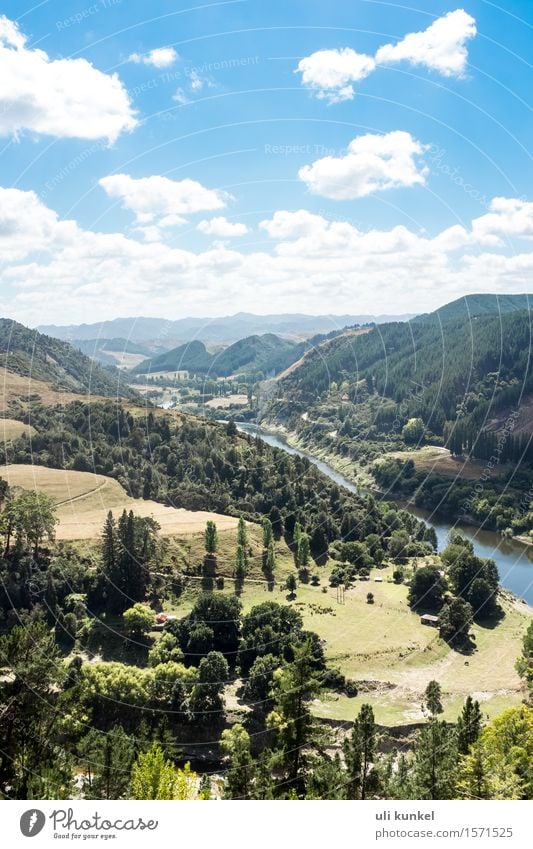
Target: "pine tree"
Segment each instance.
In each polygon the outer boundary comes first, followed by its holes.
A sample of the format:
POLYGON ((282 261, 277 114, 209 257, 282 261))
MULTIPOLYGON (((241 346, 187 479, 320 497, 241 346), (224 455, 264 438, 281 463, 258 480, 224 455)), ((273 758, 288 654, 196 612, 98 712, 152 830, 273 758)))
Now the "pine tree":
POLYGON ((462 712, 457 721, 457 745, 459 753, 464 755, 468 754, 472 746, 480 736, 482 728, 482 717, 479 702, 473 700, 471 696, 467 696, 462 712))
POLYGON ((363 704, 358 716, 354 722, 351 736, 344 741, 344 752, 349 781, 348 790, 348 798, 365 800, 376 790, 378 785, 377 774, 373 767, 377 749, 377 732, 372 707, 368 704, 363 704))

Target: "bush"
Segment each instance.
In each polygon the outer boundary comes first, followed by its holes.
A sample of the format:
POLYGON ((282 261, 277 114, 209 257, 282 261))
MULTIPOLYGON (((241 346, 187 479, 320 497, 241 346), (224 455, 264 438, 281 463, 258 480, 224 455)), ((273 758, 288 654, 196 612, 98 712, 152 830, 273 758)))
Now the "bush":
POLYGON ((404 573, 402 569, 395 569, 393 572, 393 580, 396 584, 400 584, 403 583, 404 577, 404 573))
POLYGON ((356 697, 358 694, 358 688, 356 682, 350 679, 346 679, 344 689, 345 692, 348 697, 356 697))
POLYGON ((368 605, 369 604, 373 604, 374 602, 374 595, 372 592, 368 592, 366 597, 368 605))
POLYGON ((154 613, 146 604, 137 603, 123 613, 123 620, 125 628, 130 634, 138 636, 145 636, 151 629, 154 622, 154 613))

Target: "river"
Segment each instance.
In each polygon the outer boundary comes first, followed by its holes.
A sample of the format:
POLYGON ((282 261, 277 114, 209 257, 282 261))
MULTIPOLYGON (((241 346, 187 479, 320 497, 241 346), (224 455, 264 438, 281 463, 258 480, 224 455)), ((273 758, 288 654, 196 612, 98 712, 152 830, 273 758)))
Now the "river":
MULTIPOLYGON (((470 525, 459 523, 452 525, 445 520, 417 507, 401 504, 407 509, 435 530, 437 537, 439 550, 445 547, 449 533, 453 529, 461 530, 462 534, 474 543, 475 553, 480 557, 493 559, 499 568, 500 584, 533 606, 533 546, 528 546, 515 540, 508 540, 493 532, 482 530, 470 525)), ((365 493, 327 463, 306 452, 292 447, 279 435, 266 431, 257 425, 246 423, 236 423, 239 431, 259 437, 268 444, 281 449, 290 454, 305 457, 339 485, 353 492, 365 493)))

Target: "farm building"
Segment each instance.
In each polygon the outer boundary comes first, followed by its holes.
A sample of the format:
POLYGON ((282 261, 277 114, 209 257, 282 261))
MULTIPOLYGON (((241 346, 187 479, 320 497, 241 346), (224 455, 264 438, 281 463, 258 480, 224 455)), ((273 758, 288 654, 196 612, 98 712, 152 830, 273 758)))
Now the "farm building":
POLYGON ((422 625, 427 625, 433 627, 438 627, 439 623, 439 617, 431 614, 426 613, 422 615, 420 620, 422 625))

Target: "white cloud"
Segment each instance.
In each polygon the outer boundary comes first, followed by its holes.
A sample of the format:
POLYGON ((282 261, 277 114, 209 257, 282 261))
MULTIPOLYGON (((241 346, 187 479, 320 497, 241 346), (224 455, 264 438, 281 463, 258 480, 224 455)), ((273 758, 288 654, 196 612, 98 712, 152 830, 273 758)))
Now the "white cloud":
POLYGON ((405 61, 412 65, 425 67, 447 77, 463 75, 468 61, 467 42, 477 34, 476 20, 462 9, 458 9, 437 19, 424 31, 409 34, 395 44, 386 44, 378 49, 375 57, 357 52, 349 47, 319 50, 300 60, 296 71, 302 74, 302 84, 315 93, 318 98, 335 104, 355 97, 353 84, 370 75, 378 65, 405 61))
POLYGON ((418 161, 426 148, 406 131, 395 131, 384 135, 368 134, 356 137, 349 145, 345 156, 337 157, 327 156, 301 168, 298 173, 299 178, 306 183, 312 193, 333 199, 342 200, 360 198, 380 190, 424 184, 428 168, 418 161))
MULTIPOLYGON (((119 199, 124 207, 135 214, 138 223, 147 224, 154 222, 157 218, 192 213, 215 210, 225 207, 230 196, 223 192, 206 188, 196 180, 186 179, 178 181, 160 176, 153 176, 136 179, 124 173, 100 178, 99 183, 111 198, 119 199)), ((181 223, 172 218, 169 224, 181 223)), ((162 226, 168 226, 170 220, 166 217, 166 223, 162 226)))
POLYGON ((302 59, 299 63, 296 72, 302 73, 302 84, 314 91, 319 99, 324 99, 331 103, 352 99, 355 95, 352 83, 363 79, 375 69, 375 62, 372 57, 358 53, 350 48, 321 50, 316 52, 302 59))
POLYGON ((178 54, 173 47, 160 47, 152 50, 145 54, 133 53, 128 57, 128 61, 138 64, 142 64, 152 66, 159 69, 171 66, 178 59, 178 54))
POLYGON ((291 239, 311 235, 322 230, 327 222, 322 216, 313 214, 305 210, 301 209, 296 212, 283 211, 277 211, 274 215, 272 219, 260 221, 259 228, 265 230, 271 238, 279 240, 291 239))
POLYGON ((499 245, 503 244, 502 236, 533 240, 533 203, 522 199, 498 197, 491 201, 489 213, 476 219, 472 223, 472 232, 475 240, 488 245, 499 245))
POLYGON ((25 130, 56 137, 94 139, 106 138, 111 144, 124 131, 132 130, 138 123, 127 92, 117 74, 108 75, 98 70, 85 59, 51 59, 43 50, 27 48, 25 37, 16 24, 4 16, 0 16, 0 135, 16 135, 25 130))
POLYGON ((226 218, 222 216, 200 221, 196 229, 205 234, 221 237, 221 238, 242 236, 248 233, 248 229, 245 224, 236 222, 231 222, 226 218))
POLYGON ((74 221, 63 221, 32 192, 0 188, 0 291, 2 314, 30 323, 53 322, 60 302, 63 322, 95 321, 112 315, 159 314, 170 316, 228 314, 242 309, 255 312, 289 311, 324 312, 359 312, 402 312, 431 309, 466 292, 492 292, 533 291, 533 246, 525 240, 515 256, 507 248, 483 243, 487 235, 511 235, 524 240, 531 239, 532 204, 516 199, 494 199, 490 213, 463 227, 454 224, 432 238, 403 226, 363 231, 347 221, 332 221, 304 210, 279 210, 260 226, 271 238, 264 248, 243 252, 220 244, 198 252, 164 243, 148 222, 139 238, 127 237, 121 233, 99 233, 83 229, 74 221))
POLYGON ((468 59, 466 42, 476 36, 476 20, 462 9, 457 9, 436 20, 424 31, 409 34, 403 39, 395 44, 384 45, 376 52, 376 62, 380 64, 406 61, 414 65, 422 65, 445 76, 460 76, 464 73, 468 59))

